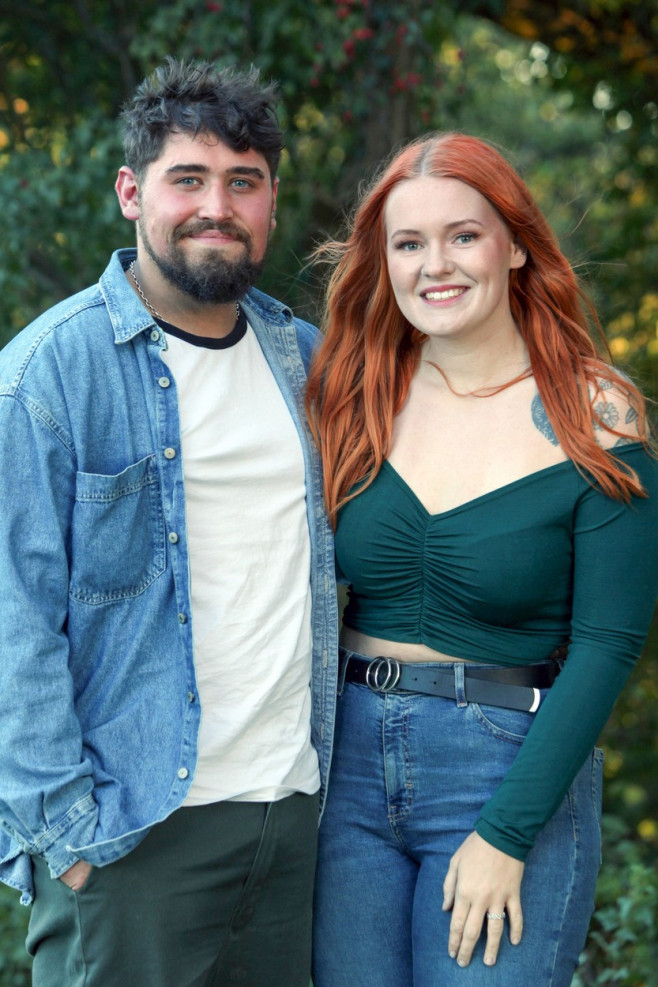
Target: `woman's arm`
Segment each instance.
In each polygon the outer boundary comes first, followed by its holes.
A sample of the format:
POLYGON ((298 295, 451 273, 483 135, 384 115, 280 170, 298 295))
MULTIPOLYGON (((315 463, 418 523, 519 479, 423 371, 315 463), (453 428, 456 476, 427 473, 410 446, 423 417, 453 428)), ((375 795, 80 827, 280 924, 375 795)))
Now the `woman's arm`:
MULTIPOLYGON (((638 471, 650 497, 634 499, 630 505, 614 501, 585 484, 575 506, 573 527, 574 557, 571 645, 565 666, 541 707, 513 765, 492 798, 484 806, 475 827, 479 840, 469 837, 454 855, 446 882, 446 906, 453 906, 450 947, 461 962, 468 962, 486 911, 500 912, 499 905, 508 900, 515 916, 524 861, 538 834, 553 815, 598 737, 643 646, 658 591, 658 463, 638 445, 614 451, 638 471)), ((486 956, 495 958, 500 930, 490 921, 486 956)), ((520 917, 509 924, 512 933, 520 931, 520 917)))

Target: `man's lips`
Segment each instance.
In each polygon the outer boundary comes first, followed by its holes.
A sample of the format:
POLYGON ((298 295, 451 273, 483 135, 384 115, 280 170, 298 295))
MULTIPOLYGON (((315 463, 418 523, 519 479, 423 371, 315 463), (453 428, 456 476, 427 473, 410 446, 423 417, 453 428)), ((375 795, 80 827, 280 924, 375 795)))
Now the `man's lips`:
POLYGON ((229 240, 234 241, 238 239, 232 234, 227 233, 214 230, 208 230, 196 233, 188 234, 188 237, 196 239, 223 240, 229 240))
POLYGON ((240 242, 248 246, 251 241, 247 233, 233 224, 211 225, 204 225, 196 224, 182 227, 177 231, 176 238, 177 243, 183 238, 187 238, 220 243, 240 242))

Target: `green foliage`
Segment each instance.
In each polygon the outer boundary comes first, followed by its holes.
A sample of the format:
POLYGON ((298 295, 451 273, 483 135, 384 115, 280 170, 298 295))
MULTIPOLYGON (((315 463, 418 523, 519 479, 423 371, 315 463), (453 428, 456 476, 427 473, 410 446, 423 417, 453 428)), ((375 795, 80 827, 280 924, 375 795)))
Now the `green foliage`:
POLYGON ((3 216, 3 261, 0 267, 0 295, 4 312, 0 327, 0 346, 25 324, 26 316, 33 315, 98 278, 106 266, 110 248, 134 238, 133 230, 123 219, 117 207, 113 186, 121 151, 114 124, 103 120, 81 121, 71 135, 53 135, 53 142, 48 149, 34 147, 10 156, 1 170, 0 212, 3 216))
POLYGON ((121 155, 113 124, 120 107, 139 79, 170 51, 184 58, 203 57, 225 65, 255 65, 281 83, 287 146, 281 169, 280 218, 262 287, 283 297, 309 318, 319 317, 320 285, 303 265, 316 240, 337 231, 360 183, 397 144, 430 129, 460 128, 486 136, 506 146, 564 239, 568 253, 595 287, 603 321, 610 329, 615 356, 635 369, 653 392, 658 392, 658 296, 652 286, 657 257, 655 168, 658 119, 652 72, 640 40, 632 41, 622 4, 607 5, 600 63, 590 49, 601 26, 598 5, 581 0, 571 10, 520 0, 471 0, 457 5, 446 0, 284 0, 269 6, 257 0, 175 0, 169 3, 93 0, 73 6, 65 0, 32 0, 19 6, 0 0, 0 203, 6 231, 0 275, 0 345, 50 303, 97 279, 111 248, 132 241, 132 228, 121 219, 111 190, 121 155), (615 38, 624 57, 618 73, 609 72, 615 38), (514 30, 518 37, 495 26, 497 21, 514 30))
POLYGON ((658 968, 658 873, 655 866, 646 862, 636 841, 632 839, 626 823, 614 816, 604 816, 604 860, 597 887, 596 906, 586 949, 571 987, 652 987, 658 968))
POLYGON ((603 835, 603 863, 597 886, 596 908, 578 976, 572 987, 654 987, 658 968, 658 797, 656 770, 658 763, 658 735, 655 712, 658 693, 658 610, 644 652, 620 698, 602 737, 606 757, 605 764, 603 835))
MULTIPOLYGON (((433 129, 463 129, 506 147, 558 233, 566 252, 594 294, 615 355, 658 399, 658 187, 654 179, 658 162, 658 59, 646 44, 658 13, 658 0, 574 0, 569 6, 531 0, 279 0, 275 5, 256 0, 139 0, 27 0, 19 5, 0 0, 0 214, 4 217, 0 271, 0 346, 47 306, 98 279, 113 248, 134 242, 133 226, 122 219, 112 189, 122 155, 115 124, 120 107, 142 77, 169 52, 244 67, 252 63, 280 82, 287 147, 282 160, 278 220, 262 287, 294 305, 298 314, 317 319, 322 301, 318 276, 303 265, 315 241, 337 232, 361 182, 398 143, 433 129)), ((650 985, 649 964, 656 950, 654 861, 658 840, 658 732, 650 713, 658 699, 658 630, 658 626, 605 731, 607 847, 581 985, 650 985), (623 817, 628 833, 613 829, 623 817)), ((15 894, 0 893, 0 987, 27 983, 21 942, 27 915, 15 894)))
POLYGON ((29 915, 28 909, 19 904, 19 894, 14 890, 0 884, 0 987, 30 987, 30 962, 24 946, 25 937, 29 915))

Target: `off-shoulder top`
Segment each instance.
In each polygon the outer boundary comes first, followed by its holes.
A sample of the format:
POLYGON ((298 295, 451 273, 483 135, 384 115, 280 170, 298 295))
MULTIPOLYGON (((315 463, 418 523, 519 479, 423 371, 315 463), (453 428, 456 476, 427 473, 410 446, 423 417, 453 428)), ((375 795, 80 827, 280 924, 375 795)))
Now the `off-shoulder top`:
POLYGON ((637 471, 649 496, 626 503, 611 499, 589 483, 569 461, 545 468, 445 512, 431 515, 393 467, 385 461, 373 483, 340 510, 336 534, 337 564, 350 587, 343 622, 359 632, 392 641, 422 643, 449 656, 493 664, 526 664, 547 658, 555 647, 569 640, 566 665, 543 703, 509 773, 483 809, 475 828, 491 845, 524 860, 537 835, 555 811, 599 735, 644 644, 658 590, 658 464, 638 442, 615 449, 615 455, 637 471))

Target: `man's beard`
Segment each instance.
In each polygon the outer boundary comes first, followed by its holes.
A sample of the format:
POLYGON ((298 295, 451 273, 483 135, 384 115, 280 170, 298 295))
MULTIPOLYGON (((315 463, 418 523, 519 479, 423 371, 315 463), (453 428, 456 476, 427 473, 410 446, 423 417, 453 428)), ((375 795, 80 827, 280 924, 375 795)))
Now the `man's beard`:
POLYGON ((138 221, 140 237, 145 249, 164 277, 179 290, 201 303, 223 304, 238 301, 257 280, 263 270, 264 257, 257 261, 251 259, 252 241, 248 233, 229 222, 221 223, 203 223, 189 224, 176 230, 167 256, 157 255, 150 242, 143 224, 138 221), (211 229, 217 230, 234 237, 246 246, 245 252, 235 260, 229 260, 221 254, 219 249, 209 248, 205 256, 192 266, 177 242, 184 237, 211 229))

